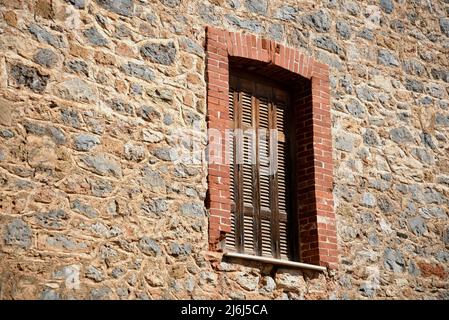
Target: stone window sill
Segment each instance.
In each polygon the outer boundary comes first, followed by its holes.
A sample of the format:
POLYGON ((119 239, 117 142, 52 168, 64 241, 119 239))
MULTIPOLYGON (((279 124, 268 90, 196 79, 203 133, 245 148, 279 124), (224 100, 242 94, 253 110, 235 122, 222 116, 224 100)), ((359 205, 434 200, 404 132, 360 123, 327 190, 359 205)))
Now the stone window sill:
POLYGON ((305 269, 323 272, 327 270, 326 267, 304 263, 284 260, 266 257, 260 256, 256 256, 245 254, 238 253, 234 252, 225 252, 224 257, 239 259, 249 260, 256 261, 269 264, 277 265, 286 267, 295 268, 305 269))

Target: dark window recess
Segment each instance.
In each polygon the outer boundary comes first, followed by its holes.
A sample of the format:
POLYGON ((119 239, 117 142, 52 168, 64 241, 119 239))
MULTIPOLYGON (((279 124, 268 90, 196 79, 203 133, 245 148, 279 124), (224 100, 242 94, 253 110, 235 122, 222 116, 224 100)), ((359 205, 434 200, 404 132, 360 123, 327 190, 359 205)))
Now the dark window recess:
POLYGON ((291 146, 295 145, 290 140, 292 128, 290 128, 292 116, 289 106, 289 92, 266 80, 240 71, 231 70, 229 97, 229 127, 233 129, 228 136, 228 157, 230 164, 231 194, 231 219, 232 231, 226 236, 226 247, 228 251, 288 260, 299 261, 298 253, 298 231, 295 201, 288 196, 294 193, 294 173, 291 159, 294 153, 291 146))

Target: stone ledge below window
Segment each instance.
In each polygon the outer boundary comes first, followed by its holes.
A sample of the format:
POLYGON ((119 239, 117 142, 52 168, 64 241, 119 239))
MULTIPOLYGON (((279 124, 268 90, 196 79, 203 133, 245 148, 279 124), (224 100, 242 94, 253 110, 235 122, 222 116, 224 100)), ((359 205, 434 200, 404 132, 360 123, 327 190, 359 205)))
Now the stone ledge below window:
POLYGON ((237 259, 250 260, 270 264, 287 267, 294 268, 298 268, 312 270, 317 271, 324 272, 328 269, 325 267, 304 263, 284 260, 266 257, 260 256, 255 256, 251 255, 232 252, 225 252, 223 256, 224 257, 237 259))

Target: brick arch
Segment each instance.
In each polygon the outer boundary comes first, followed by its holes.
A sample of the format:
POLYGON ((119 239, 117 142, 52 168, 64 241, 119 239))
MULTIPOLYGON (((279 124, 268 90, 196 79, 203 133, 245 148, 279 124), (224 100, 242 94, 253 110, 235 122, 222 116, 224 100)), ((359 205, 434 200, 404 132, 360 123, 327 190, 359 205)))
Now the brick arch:
POLYGON ((296 160, 297 165, 298 207, 301 262, 316 264, 333 268, 337 268, 338 256, 332 189, 333 179, 332 146, 330 108, 329 67, 301 53, 298 49, 290 48, 271 40, 261 38, 254 35, 227 31, 212 27, 207 27, 206 37, 207 115, 207 122, 210 132, 214 132, 214 141, 209 142, 208 193, 206 204, 209 211, 209 244, 210 250, 218 251, 226 233, 231 230, 230 211, 230 186, 229 165, 220 163, 216 152, 211 151, 219 145, 223 148, 220 154, 224 154, 224 133, 228 116, 229 66, 230 60, 240 58, 262 63, 266 66, 281 69, 284 73, 296 76, 305 80, 301 84, 302 92, 294 100, 297 149, 296 160))

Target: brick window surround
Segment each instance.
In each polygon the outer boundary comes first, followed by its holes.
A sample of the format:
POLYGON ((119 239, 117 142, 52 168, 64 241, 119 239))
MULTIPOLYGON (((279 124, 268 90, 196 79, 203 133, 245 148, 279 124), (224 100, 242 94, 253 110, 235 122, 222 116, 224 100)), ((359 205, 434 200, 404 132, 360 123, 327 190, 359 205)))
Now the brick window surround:
POLYGON ((251 34, 231 32, 208 26, 206 33, 207 119, 208 128, 214 130, 214 135, 209 134, 208 169, 208 192, 206 203, 209 213, 209 249, 215 251, 220 251, 227 232, 231 231, 230 175, 229 166, 221 162, 221 156, 225 151, 224 142, 228 117, 229 65, 234 61, 258 63, 263 73, 276 75, 275 80, 283 78, 296 81, 297 89, 291 106, 294 110, 294 117, 296 150, 295 172, 297 205, 299 224, 300 262, 324 266, 333 269, 337 268, 338 258, 336 228, 332 190, 333 184, 333 172, 329 80, 329 67, 303 54, 298 50, 251 34), (217 145, 221 146, 222 152, 215 155, 213 151, 217 145), (217 138, 217 131, 221 135, 217 138))

